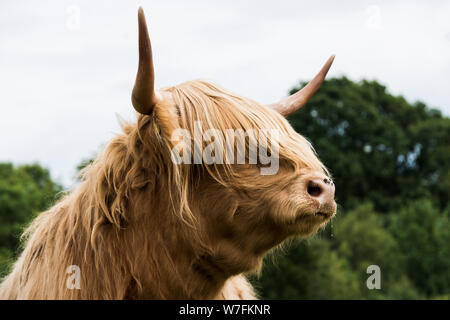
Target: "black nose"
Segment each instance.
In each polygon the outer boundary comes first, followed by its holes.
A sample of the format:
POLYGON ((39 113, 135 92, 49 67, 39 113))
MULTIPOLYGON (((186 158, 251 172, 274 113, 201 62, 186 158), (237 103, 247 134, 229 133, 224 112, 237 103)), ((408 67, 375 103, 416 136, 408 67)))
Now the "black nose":
POLYGON ((322 205, 326 205, 330 203, 334 202, 335 187, 333 182, 327 178, 322 179, 313 179, 308 182, 307 187, 307 191, 309 195, 313 198, 317 199, 322 205))

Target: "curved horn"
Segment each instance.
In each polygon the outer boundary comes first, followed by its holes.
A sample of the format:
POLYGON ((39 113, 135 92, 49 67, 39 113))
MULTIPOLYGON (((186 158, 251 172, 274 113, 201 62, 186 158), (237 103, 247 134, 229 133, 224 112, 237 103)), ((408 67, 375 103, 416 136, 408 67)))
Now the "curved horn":
POLYGON ((281 114, 286 117, 300 109, 314 94, 319 88, 324 80, 326 75, 332 64, 335 57, 333 54, 327 61, 320 71, 306 86, 296 93, 288 97, 283 99, 277 103, 269 105, 269 107, 277 111, 281 114))
POLYGON ((155 105, 158 101, 154 88, 154 69, 152 55, 152 50, 143 9, 140 7, 138 11, 139 39, 139 62, 137 74, 132 94, 132 103, 137 112, 148 115, 151 114, 155 105))

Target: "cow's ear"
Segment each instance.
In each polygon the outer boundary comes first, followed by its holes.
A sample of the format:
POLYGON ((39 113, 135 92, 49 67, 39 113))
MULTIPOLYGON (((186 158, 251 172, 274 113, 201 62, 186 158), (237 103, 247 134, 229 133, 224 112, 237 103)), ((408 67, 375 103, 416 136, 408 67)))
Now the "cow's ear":
POLYGON ((156 117, 156 122, 160 128, 163 135, 169 140, 171 140, 173 135, 174 131, 180 127, 179 117, 178 115, 176 106, 174 102, 170 93, 166 92, 162 92, 157 94, 160 95, 160 99, 155 106, 154 111, 154 117, 156 117))

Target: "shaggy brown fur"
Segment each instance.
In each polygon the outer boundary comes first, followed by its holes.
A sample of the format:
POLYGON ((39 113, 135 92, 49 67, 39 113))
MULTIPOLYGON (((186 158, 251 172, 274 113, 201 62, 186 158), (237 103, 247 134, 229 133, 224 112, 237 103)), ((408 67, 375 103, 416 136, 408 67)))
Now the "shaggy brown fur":
MULTIPOLYGON (((327 172, 307 141, 295 131, 281 115, 251 100, 237 96, 207 82, 193 81, 165 89, 162 93, 170 93, 174 100, 156 105, 153 115, 138 115, 136 123, 122 124, 123 132, 114 138, 92 164, 83 171, 81 183, 53 207, 37 217, 25 232, 26 244, 24 251, 0 287, 0 299, 10 299, 247 299, 256 297, 243 274, 260 270, 264 254, 291 236, 309 236, 329 220, 315 215, 319 205, 306 191, 306 180, 328 176, 327 172), (183 128, 193 132, 194 120, 200 120, 205 130, 209 128, 226 129, 242 129, 275 128, 280 130, 279 145, 280 169, 276 175, 264 176, 259 173, 259 165, 176 165, 171 160, 171 134, 175 128, 183 128), (80 266, 81 273, 81 289, 68 289, 66 268, 72 265, 80 266)), ((246 144, 255 143, 248 137, 246 144)))

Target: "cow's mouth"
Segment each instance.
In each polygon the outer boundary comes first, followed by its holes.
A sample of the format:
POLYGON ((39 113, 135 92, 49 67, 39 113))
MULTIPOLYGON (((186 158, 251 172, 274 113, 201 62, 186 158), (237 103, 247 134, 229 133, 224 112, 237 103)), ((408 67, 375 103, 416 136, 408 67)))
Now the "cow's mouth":
POLYGON ((328 210, 322 210, 314 213, 304 214, 302 214, 298 216, 293 220, 288 223, 289 224, 296 224, 301 222, 310 221, 314 221, 320 223, 322 223, 330 219, 334 216, 335 212, 334 210, 326 211, 328 210))
POLYGON ((318 212, 317 213, 316 211, 315 216, 319 216, 324 218, 326 219, 331 217, 332 215, 333 217, 333 213, 320 211, 318 212))

